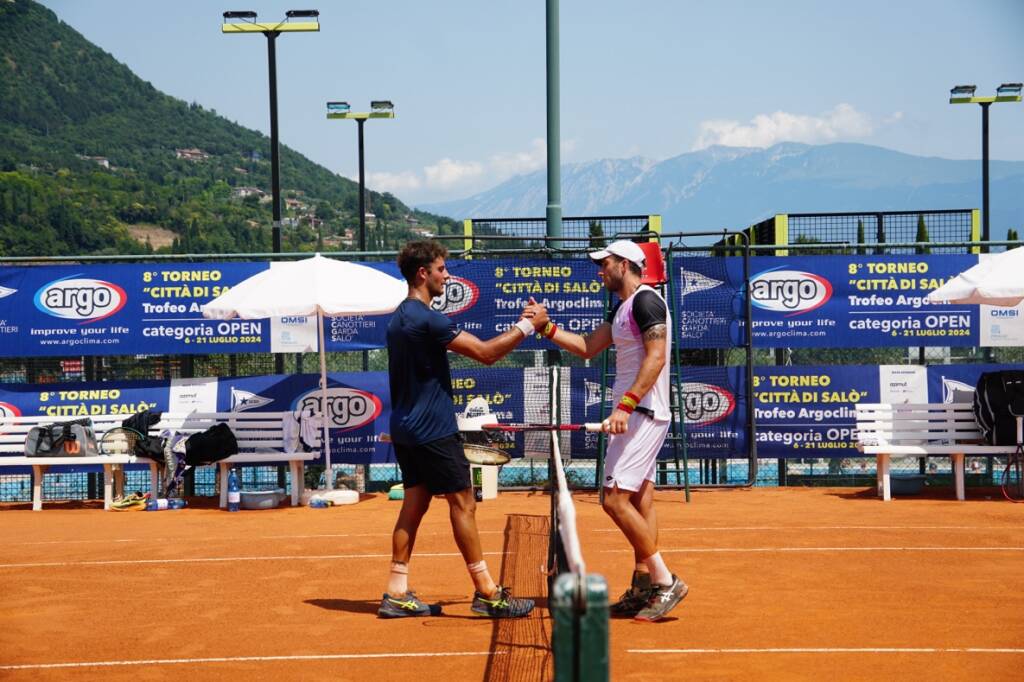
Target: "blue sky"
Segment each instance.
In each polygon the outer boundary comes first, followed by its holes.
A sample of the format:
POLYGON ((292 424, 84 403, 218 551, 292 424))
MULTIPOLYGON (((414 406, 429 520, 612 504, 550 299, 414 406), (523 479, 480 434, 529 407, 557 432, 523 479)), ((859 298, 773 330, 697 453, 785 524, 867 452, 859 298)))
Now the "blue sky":
MULTIPOLYGON (((1002 81, 1024 81, 1024 0, 969 0, 712 2, 657 0, 561 0, 562 160, 572 162, 637 155, 660 160, 709 145, 768 146, 779 141, 870 143, 914 154, 952 158, 980 158, 980 107, 947 104, 949 87, 964 82, 978 84, 980 94, 991 94, 1002 81)), ((59 17, 165 93, 201 104, 249 128, 269 131, 266 40, 260 35, 221 35, 221 11, 252 8, 266 21, 282 18, 286 9, 319 8, 321 33, 284 34, 277 43, 280 134, 282 142, 338 173, 355 178, 358 169, 355 123, 325 120, 325 101, 341 99, 364 111, 372 98, 394 100, 398 118, 366 123, 366 163, 369 186, 415 204, 465 197, 517 174, 545 167, 545 3, 541 0, 448 0, 426 3, 409 0, 324 0, 294 3, 250 1, 43 0, 59 17)), ((1024 160, 1024 107, 1023 103, 992 106, 990 140, 993 159, 1024 160)))

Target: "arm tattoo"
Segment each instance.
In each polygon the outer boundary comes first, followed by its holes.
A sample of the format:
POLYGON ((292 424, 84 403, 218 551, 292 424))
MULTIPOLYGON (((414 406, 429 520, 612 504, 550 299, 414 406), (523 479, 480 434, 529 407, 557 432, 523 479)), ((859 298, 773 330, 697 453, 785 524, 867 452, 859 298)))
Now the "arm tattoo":
POLYGON ((644 332, 643 333, 643 340, 648 341, 659 339, 665 339, 667 332, 667 328, 665 324, 656 324, 644 332))

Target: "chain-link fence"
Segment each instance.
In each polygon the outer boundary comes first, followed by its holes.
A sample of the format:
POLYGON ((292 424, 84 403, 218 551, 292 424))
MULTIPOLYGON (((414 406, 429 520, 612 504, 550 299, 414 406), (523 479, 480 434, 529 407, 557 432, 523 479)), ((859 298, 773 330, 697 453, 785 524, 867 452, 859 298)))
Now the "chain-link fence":
MULTIPOLYGON (((788 215, 784 222, 789 235, 785 250, 762 248, 780 229, 779 217, 752 227, 753 254, 822 253, 822 245, 835 244, 845 253, 872 255, 922 253, 904 243, 920 241, 920 222, 924 221, 929 241, 960 242, 943 248, 943 253, 977 253, 971 237, 977 230, 976 211, 919 212, 788 215)), ((259 376, 275 374, 275 355, 267 353, 172 356, 91 356, 0 358, 0 384, 45 384, 57 382, 98 382, 150 379, 259 376)), ((465 235, 448 244, 456 258, 463 252, 474 259, 500 258, 579 257, 613 238, 631 234, 644 241, 662 236, 659 216, 564 218, 562 240, 546 240, 544 219, 467 220, 465 235)), ((1003 346, 994 348, 923 346, 906 348, 756 348, 751 351, 755 366, 936 365, 955 363, 1018 363, 1024 361, 1024 348, 1003 346)), ((758 485, 816 484, 875 485, 874 458, 850 457, 761 459, 756 481, 758 485)), ((733 457, 695 458, 688 463, 689 481, 695 485, 745 483, 751 468, 740 452, 733 457)), ((56 473, 45 478, 44 499, 82 499, 102 496, 98 475, 56 473)), ((681 348, 681 365, 692 369, 742 366, 746 360, 746 351, 736 348, 681 348)), ((542 368, 556 362, 567 368, 597 369, 599 361, 533 351, 515 351, 493 368, 542 368)), ((327 353, 328 372, 387 371, 386 350, 327 353)), ((342 483, 362 477, 370 490, 381 490, 399 479, 397 466, 391 462, 361 469, 359 465, 337 465, 334 474, 342 483)), ((542 486, 547 483, 547 464, 541 459, 527 458, 502 468, 501 486, 542 486)), ((926 474, 929 483, 948 484, 952 475, 948 458, 893 460, 893 473, 926 474)), ((577 487, 594 487, 598 465, 592 451, 575 452, 566 473, 577 487)), ((713 247, 687 248, 679 246, 681 235, 664 235, 662 246, 671 246, 677 256, 721 259, 721 254, 736 255, 736 240, 725 243, 731 250, 713 247)), ((989 484, 998 477, 999 459, 967 458, 968 484, 989 484)), ((0 477, 0 501, 27 501, 32 494, 28 475, 0 477)), ((244 482, 251 486, 291 485, 283 469, 254 467, 246 470, 244 482)), ((317 372, 317 354, 285 354, 283 371, 288 374, 317 372)), ((682 485, 685 457, 664 459, 658 471, 659 484, 682 485)), ((212 470, 199 470, 191 484, 196 494, 215 494, 212 470)), ((706 314, 707 306, 697 294, 689 296, 679 316, 706 314)), ((476 366, 470 360, 452 354, 453 371, 476 366)), ((129 472, 129 486, 146 487, 142 472, 129 472)), ((323 470, 310 466, 307 481, 315 485, 323 470)), ((371 260, 363 255, 347 253, 334 256, 371 260)), ((532 410, 539 416, 545 405, 542 398, 532 410)), ((393 259, 394 253, 378 253, 372 258, 393 259)))

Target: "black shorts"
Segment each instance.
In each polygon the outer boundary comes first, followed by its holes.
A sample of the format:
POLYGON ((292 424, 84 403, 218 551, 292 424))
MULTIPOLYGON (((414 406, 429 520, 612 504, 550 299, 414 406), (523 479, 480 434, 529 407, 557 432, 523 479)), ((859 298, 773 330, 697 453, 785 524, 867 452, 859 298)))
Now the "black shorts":
POLYGON ((456 434, 419 445, 406 445, 394 443, 395 454, 402 473, 402 482, 405 489, 425 484, 428 491, 434 495, 453 493, 461 491, 471 487, 470 466, 465 456, 460 436, 456 434))

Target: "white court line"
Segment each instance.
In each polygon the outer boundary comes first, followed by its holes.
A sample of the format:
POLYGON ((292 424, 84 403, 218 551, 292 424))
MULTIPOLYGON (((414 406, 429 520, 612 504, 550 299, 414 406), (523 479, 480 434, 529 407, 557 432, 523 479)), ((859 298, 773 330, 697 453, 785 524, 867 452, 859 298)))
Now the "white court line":
MULTIPOLYGON (((133 565, 154 564, 199 563, 222 562, 269 561, 320 560, 338 560, 375 558, 391 558, 391 554, 378 553, 374 554, 305 555, 253 556, 219 557, 167 559, 113 560, 99 560, 0 564, 0 569, 7 568, 27 568, 81 566, 133 565)), ((455 552, 449 553, 415 553, 416 558, 430 558, 461 557, 461 553, 455 552)), ((484 555, 503 555, 503 552, 483 552, 484 555)))
MULTIPOLYGON (((1024 547, 949 547, 927 546, 895 546, 891 547, 770 547, 748 548, 661 548, 659 553, 773 553, 796 552, 967 552, 1024 552, 1024 547)), ((607 549, 599 551, 603 553, 615 553, 632 552, 632 549, 607 549)))
MULTIPOLYGON (((779 527, 771 526, 753 526, 723 527, 703 526, 658 528, 659 532, 700 532, 723 531, 792 531, 796 532, 814 530, 990 530, 994 531, 1011 530, 1024 530, 1024 527, 1012 527, 1008 526, 1004 528, 989 526, 897 526, 847 525, 836 525, 834 526, 808 526, 804 527, 794 526, 779 527)), ((595 529, 595 532, 621 533, 620 529, 614 528, 595 529)))
MULTIPOLYGON (((185 542, 202 543, 237 540, 238 536, 211 537, 199 538, 191 536, 178 538, 112 538, 100 539, 5 542, 3 546, 28 545, 59 545, 82 544, 117 543, 145 543, 149 542, 162 543, 172 542, 177 543, 185 542)), ((369 533, 314 534, 253 536, 246 539, 301 539, 379 537, 391 537, 392 532, 369 533)), ((417 537, 437 535, 450 535, 452 531, 425 532, 421 530, 417 537)), ((478 530, 479 535, 492 534, 503 534, 505 530, 478 530)))
POLYGON ((1016 648, 931 648, 927 647, 913 648, 892 648, 867 647, 863 648, 702 648, 680 649, 628 649, 626 653, 643 654, 767 654, 771 653, 784 654, 828 653, 965 653, 1024 654, 1024 649, 1016 648))
POLYGON ((341 660, 362 659, 448 657, 463 656, 483 656, 500 655, 500 652, 480 651, 468 652, 427 652, 423 653, 407 652, 396 652, 365 654, 337 654, 225 657, 174 659, 159 659, 79 662, 36 664, 0 665, 0 670, 26 670, 92 667, 173 665, 190 664, 248 662, 289 661, 341 660))

